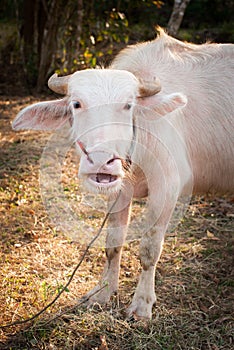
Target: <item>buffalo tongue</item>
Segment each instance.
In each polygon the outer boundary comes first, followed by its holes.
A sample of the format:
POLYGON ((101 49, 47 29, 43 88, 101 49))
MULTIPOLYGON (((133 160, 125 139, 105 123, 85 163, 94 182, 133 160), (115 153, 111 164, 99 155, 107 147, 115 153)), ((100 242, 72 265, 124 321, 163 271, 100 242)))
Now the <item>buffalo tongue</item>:
POLYGON ((117 178, 117 176, 109 174, 99 173, 97 173, 96 176, 96 182, 101 183, 109 183, 115 181, 117 178))

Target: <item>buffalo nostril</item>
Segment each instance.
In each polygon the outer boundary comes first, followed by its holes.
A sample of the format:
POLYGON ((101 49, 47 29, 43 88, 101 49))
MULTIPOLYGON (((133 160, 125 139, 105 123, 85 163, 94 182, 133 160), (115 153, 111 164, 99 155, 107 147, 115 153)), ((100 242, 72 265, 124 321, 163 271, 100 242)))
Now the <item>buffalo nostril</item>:
POLYGON ((110 159, 109 162, 108 160, 106 164, 109 165, 111 165, 114 161, 116 159, 112 158, 114 159, 110 159))
POLYGON ((119 159, 121 158, 115 157, 111 159, 106 162, 107 165, 111 165, 114 161, 119 159))

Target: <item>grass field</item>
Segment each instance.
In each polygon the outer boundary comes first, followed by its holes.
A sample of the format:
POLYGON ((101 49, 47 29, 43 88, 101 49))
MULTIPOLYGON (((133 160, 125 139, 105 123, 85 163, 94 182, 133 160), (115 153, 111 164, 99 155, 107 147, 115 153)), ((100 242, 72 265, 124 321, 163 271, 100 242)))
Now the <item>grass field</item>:
MULTIPOLYGON (((139 349, 162 350, 233 350, 233 308, 234 304, 233 277, 233 241, 234 201, 233 197, 214 198, 206 197, 194 197, 180 225, 167 237, 164 250, 157 269, 155 285, 157 296, 157 304, 154 309, 152 322, 126 320, 125 311, 132 297, 140 269, 138 258, 138 241, 125 246, 123 257, 119 292, 104 309, 99 305, 87 310, 81 305, 77 307, 79 298, 96 284, 100 276, 105 258, 104 248, 96 247, 91 248, 69 287, 62 295, 59 300, 32 324, 5 328, 0 330, 0 349, 81 350, 135 350, 139 349)), ((85 249, 85 243, 74 242, 52 225, 41 201, 39 181, 39 166, 41 155, 50 134, 35 132, 12 132, 10 123, 21 108, 37 99, 32 97, 6 97, 2 96, 0 100, 0 140, 1 144, 0 167, 1 231, 0 235, 1 255, 0 325, 30 317, 50 302, 66 283, 85 249)), ((73 204, 79 197, 79 184, 76 178, 76 165, 72 157, 68 157, 63 172, 62 183, 65 194, 73 204)), ((101 221, 100 215, 82 207, 78 214, 98 231, 101 221)), ((134 215, 140 215, 141 206, 137 201, 134 205, 134 215)))

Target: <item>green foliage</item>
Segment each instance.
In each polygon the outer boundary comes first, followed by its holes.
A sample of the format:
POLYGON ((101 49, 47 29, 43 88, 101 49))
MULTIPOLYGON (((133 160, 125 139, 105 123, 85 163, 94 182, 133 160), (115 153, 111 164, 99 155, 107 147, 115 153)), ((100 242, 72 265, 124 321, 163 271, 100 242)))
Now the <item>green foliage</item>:
POLYGON ((70 25, 62 34, 63 38, 61 41, 61 45, 58 51, 63 55, 57 58, 60 63, 59 72, 66 73, 69 71, 74 71, 80 68, 94 67, 98 64, 102 64, 102 61, 106 62, 110 60, 117 44, 127 44, 129 40, 128 31, 128 21, 124 13, 120 12, 114 8, 109 11, 106 10, 103 17, 97 18, 91 15, 90 18, 84 18, 82 34, 79 43, 79 51, 78 53, 75 41, 72 39, 75 33, 75 22, 70 25))
POLYGON ((89 34, 85 32, 82 36, 81 42, 81 46, 84 50, 84 53, 80 55, 80 63, 85 66, 94 67, 100 59, 105 56, 105 60, 112 55, 115 45, 122 43, 127 44, 129 39, 127 30, 128 26, 128 21, 124 13, 119 12, 114 8, 110 11, 106 11, 104 20, 98 22, 94 21, 89 24, 91 30, 89 34), (87 48, 87 43, 89 41, 90 45, 87 48))
MULTIPOLYGON (((58 0, 61 11, 56 22, 56 35, 53 33, 55 48, 48 54, 50 67, 45 69, 45 80, 54 71, 63 74, 67 74, 79 69, 92 68, 98 65, 107 65, 116 53, 128 44, 154 39, 156 24, 166 28, 172 11, 174 0, 102 0, 96 1, 58 0)), ((47 16, 52 1, 48 0, 36 4, 27 0, 2 0, 0 18, 0 60, 6 68, 5 75, 9 77, 7 70, 11 71, 9 64, 14 64, 25 75, 24 79, 28 86, 35 86, 40 71, 41 49, 47 16), (9 26, 15 29, 9 31, 9 26)), ((208 40, 222 42, 234 42, 233 6, 233 0, 191 0, 185 13, 179 38, 190 41, 201 42, 208 40)))

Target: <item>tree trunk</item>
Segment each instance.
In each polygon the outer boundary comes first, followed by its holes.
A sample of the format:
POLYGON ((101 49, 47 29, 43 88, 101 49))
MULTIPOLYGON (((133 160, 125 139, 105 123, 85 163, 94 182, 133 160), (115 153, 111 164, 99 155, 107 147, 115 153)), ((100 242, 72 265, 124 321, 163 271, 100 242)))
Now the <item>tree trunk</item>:
POLYGON ((34 22, 35 16, 34 18, 35 12, 35 1, 25 0, 24 1, 23 5, 21 10, 19 4, 15 2, 17 10, 22 13, 22 24, 19 29, 20 37, 20 49, 23 68, 25 74, 25 78, 28 86, 36 82, 35 81, 34 68, 37 64, 36 59, 37 53, 34 46, 34 33, 35 27, 34 22))
POLYGON ((24 43, 24 57, 29 57, 32 52, 34 40, 34 1, 26 0, 24 1, 23 14, 23 18, 22 35, 24 43))
POLYGON ((171 16, 168 23, 167 30, 170 35, 174 36, 177 34, 184 16, 185 11, 190 1, 191 0, 174 0, 174 4, 171 16))
MULTIPOLYGON (((40 50, 40 58, 38 74, 37 83, 37 91, 40 92, 44 88, 50 66, 52 61, 53 55, 57 45, 57 34, 58 26, 60 18, 61 10, 60 1, 56 0, 52 0, 50 3, 50 7, 44 9, 46 14, 46 19, 43 31, 40 50)), ((43 2, 45 6, 47 2, 43 2)))

